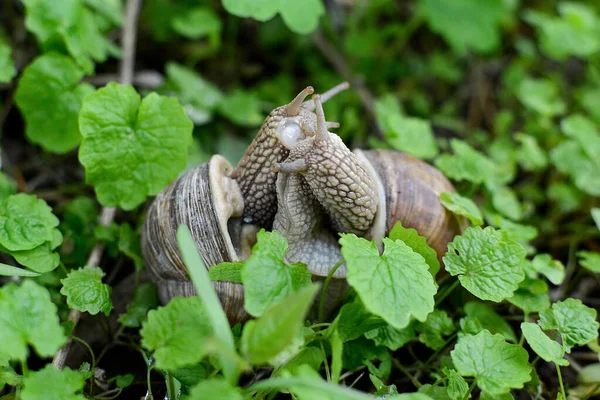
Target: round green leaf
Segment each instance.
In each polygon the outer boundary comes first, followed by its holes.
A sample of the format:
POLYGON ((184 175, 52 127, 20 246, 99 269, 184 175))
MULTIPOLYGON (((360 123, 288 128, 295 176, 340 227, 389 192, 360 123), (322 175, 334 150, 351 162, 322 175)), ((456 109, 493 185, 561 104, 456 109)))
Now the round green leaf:
POLYGON ((85 382, 85 376, 68 368, 61 369, 57 369, 51 364, 47 364, 42 370, 31 373, 24 378, 23 383, 23 389, 20 396, 24 400, 36 400, 40 399, 51 400, 85 400, 86 398, 82 393, 85 382))
POLYGON ((556 329, 560 334, 563 346, 566 352, 570 352, 571 348, 576 345, 584 345, 598 337, 599 324, 596 320, 597 315, 597 311, 584 305, 581 301, 577 299, 570 298, 563 301, 554 303, 551 308, 541 311, 539 324, 544 330, 556 329))
POLYGON ((474 376, 478 387, 492 394, 508 393, 511 389, 522 388, 524 383, 531 379, 530 374, 531 368, 527 361, 529 356, 526 350, 519 345, 506 343, 503 337, 499 334, 493 335, 485 329, 476 335, 465 335, 460 337, 454 349, 451 353, 452 360, 458 372, 463 376, 474 376))
POLYGON ((47 53, 34 60, 24 71, 19 83, 15 98, 16 103, 23 114, 26 122, 26 135, 31 142, 41 145, 44 149, 56 153, 65 153, 73 149, 79 144, 81 137, 79 132, 78 117, 83 98, 94 90, 90 84, 78 84, 85 73, 68 57, 54 53, 47 53))
POLYGON ((462 236, 458 236, 448 246, 448 251, 443 259, 447 272, 454 276, 458 275, 462 286, 481 299, 499 302, 506 298, 511 297, 520 282, 524 279, 523 264, 526 252, 522 246, 508 237, 507 233, 490 227, 483 229, 480 226, 466 229, 462 236))
POLYGON ((94 185, 98 199, 105 206, 118 206, 129 211, 143 203, 148 195, 155 195, 174 179, 187 164, 187 149, 191 145, 193 124, 185 115, 184 111, 175 98, 168 98, 152 93, 141 101, 140 97, 132 87, 109 82, 107 86, 88 96, 83 103, 79 119, 80 128, 83 139, 79 152, 79 158, 86 170, 86 181, 94 185))
POLYGON ((51 357, 65 343, 66 338, 60 325, 56 306, 52 301, 47 289, 30 280, 25 280, 20 287, 12 284, 3 287, 0 291, 0 338, 0 354, 6 355, 10 358, 22 361, 26 360, 28 353, 28 345, 32 346, 41 357, 51 357))
POLYGON ((113 307, 110 296, 111 288, 107 285, 102 283, 102 277, 106 274, 99 268, 86 266, 77 270, 71 271, 67 278, 60 280, 63 285, 60 293, 67 297, 67 303, 70 308, 88 312, 93 315, 97 314, 101 311, 108 316, 113 307))
POLYGON ((54 228, 58 226, 59 221, 45 201, 35 196, 21 193, 8 197, 4 202, 0 203, 0 245, 11 251, 31 250, 45 242, 53 240, 54 228))
POLYGON ((346 261, 348 282, 358 293, 366 309, 372 313, 380 316, 395 328, 400 329, 408 325, 412 316, 421 321, 425 321, 429 313, 433 312, 434 302, 433 296, 438 291, 425 259, 400 240, 394 241, 387 238, 382 239, 386 250, 381 256, 375 244, 351 234, 342 234, 340 241, 343 256, 346 261))

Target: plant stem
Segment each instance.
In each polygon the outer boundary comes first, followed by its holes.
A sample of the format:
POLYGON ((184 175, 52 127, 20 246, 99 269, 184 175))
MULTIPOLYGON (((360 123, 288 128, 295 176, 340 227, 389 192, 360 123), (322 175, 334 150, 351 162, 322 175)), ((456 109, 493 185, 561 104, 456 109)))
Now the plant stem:
POLYGON ((420 388, 422 385, 415 377, 408 372, 405 368, 396 358, 392 359, 394 366, 400 370, 403 374, 407 376, 416 388, 420 388))
POLYGON ((597 383, 594 387, 584 395, 585 396, 580 399, 582 400, 586 400, 592 396, 600 387, 600 383, 597 383))
POLYGON ((341 258, 329 272, 327 276, 323 285, 320 297, 318 317, 318 321, 324 321, 326 293, 331 280, 334 274, 340 266, 345 262, 341 258))
POLYGON ((464 398, 465 400, 469 398, 471 393, 474 389, 476 385, 476 380, 475 378, 469 387, 469 389, 465 397, 464 398))
POLYGON ((459 284, 460 283, 458 279, 457 279, 449 286, 441 292, 441 293, 438 297, 435 302, 435 306, 439 305, 459 284))
POLYGON ((562 396, 563 396, 563 399, 567 399, 567 398, 563 382, 562 375, 560 370, 560 366, 555 363, 555 365, 557 372, 560 387, 562 396))
POLYGON ((169 399, 170 400, 177 400, 178 398, 175 388, 175 384, 173 376, 171 373, 165 371, 165 375, 167 390, 167 395, 169 399))
POLYGON ((324 346, 322 341, 320 341, 320 347, 323 354, 324 365, 326 374, 327 381, 330 382, 331 382, 331 375, 328 362, 327 359, 327 355, 325 351, 324 346))
MULTIPOLYGON (((525 338, 522 332, 518 344, 522 346, 524 344, 525 338)), ((526 311, 524 314, 523 321, 526 322, 527 322, 528 318, 528 314, 526 311)))

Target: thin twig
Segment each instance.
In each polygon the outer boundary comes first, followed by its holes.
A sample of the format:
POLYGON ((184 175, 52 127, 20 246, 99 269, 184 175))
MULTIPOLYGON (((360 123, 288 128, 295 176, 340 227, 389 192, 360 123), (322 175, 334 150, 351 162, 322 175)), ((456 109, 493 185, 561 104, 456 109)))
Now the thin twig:
POLYGON ((123 28, 121 43, 123 48, 123 52, 120 69, 120 83, 124 85, 130 85, 133 80, 135 61, 135 50, 138 18, 142 0, 128 0, 126 9, 125 22, 123 28))
MULTIPOLYGON (((135 43, 138 17, 142 0, 128 0, 126 12, 126 17, 123 28, 121 41, 123 49, 123 54, 121 62, 120 77, 121 84, 131 84, 133 75, 135 55, 135 43)), ((104 243, 98 241, 92 250, 88 258, 86 265, 92 267, 98 267, 101 258, 105 247, 104 243)), ((52 363, 57 369, 61 369, 65 364, 72 342, 70 338, 67 343, 63 346, 55 356, 52 363)), ((100 218, 100 224, 108 227, 114 219, 116 209, 112 207, 103 207, 100 218)), ((69 314, 68 320, 73 322, 74 326, 76 326, 81 316, 81 312, 77 310, 72 309, 69 314)))

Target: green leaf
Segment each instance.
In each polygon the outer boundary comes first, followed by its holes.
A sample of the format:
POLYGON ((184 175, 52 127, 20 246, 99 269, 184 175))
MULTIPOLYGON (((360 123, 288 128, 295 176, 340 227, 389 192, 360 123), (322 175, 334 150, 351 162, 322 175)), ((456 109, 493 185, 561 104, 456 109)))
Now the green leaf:
POLYGON ((141 253, 140 237, 139 233, 134 231, 132 227, 128 223, 124 223, 119 226, 119 232, 118 247, 121 252, 134 261, 136 268, 140 269, 144 267, 144 262, 141 253))
POLYGON ((65 279, 60 279, 63 286, 60 293, 67 297, 67 303, 70 308, 89 313, 93 315, 103 312, 108 317, 113 306, 110 296, 111 290, 110 286, 102 283, 102 277, 106 274, 99 268, 86 266, 77 270, 71 271, 65 279))
POLYGON ((511 393, 495 394, 489 394, 488 392, 482 391, 479 400, 514 400, 514 398, 511 393))
POLYGON ((374 341, 377 346, 384 346, 393 351, 397 350, 414 339, 416 339, 416 334, 414 330, 413 324, 409 324, 406 328, 401 329, 397 329, 390 326, 387 326, 366 332, 365 337, 374 341))
POLYGON ((557 204, 561 212, 566 213, 576 210, 579 208, 584 196, 582 192, 567 182, 552 182, 547 189, 547 194, 548 198, 557 204))
POLYGON ((56 306, 51 300, 50 294, 47 289, 30 280, 26 280, 19 286, 9 284, 0 289, 0 336, 2 340, 0 344, 0 354, 4 354, 13 359, 25 361, 28 354, 28 345, 31 345, 39 356, 44 357, 52 356, 66 342, 66 338, 60 325, 56 306))
POLYGON ((516 343, 518 340, 512 328, 501 315, 497 314, 491 307, 483 303, 471 301, 464 305, 464 310, 467 316, 477 318, 483 328, 488 330, 493 334, 499 333, 508 340, 516 343))
POLYGON ((443 372, 448 379, 446 390, 450 399, 456 400, 460 400, 468 398, 469 386, 465 380, 460 376, 456 370, 444 367, 443 372))
POLYGON ((128 304, 126 313, 120 315, 118 319, 121 324, 127 327, 140 327, 142 323, 146 320, 146 315, 149 310, 156 308, 159 304, 159 299, 157 290, 153 283, 149 282, 145 282, 138 287, 136 291, 132 302, 128 304))
POLYGON ((208 320, 208 316, 202 299, 198 297, 183 298, 175 296, 166 307, 160 307, 156 310, 150 310, 147 315, 147 319, 142 325, 140 332, 142 339, 142 346, 149 350, 154 351, 154 356, 157 368, 170 370, 196 363, 203 359, 207 352, 204 342, 208 336, 213 335, 213 330, 208 320))
POLYGON ((600 169, 594 160, 589 158, 580 144, 574 140, 568 140, 561 143, 550 151, 550 158, 557 169, 562 173, 570 176, 578 189, 593 196, 600 196, 600 169))
POLYGON ((537 171, 545 169, 548 164, 548 158, 545 151, 539 145, 535 137, 523 133, 519 133, 514 135, 516 139, 520 142, 520 147, 517 149, 516 156, 519 163, 526 171, 537 171))
POLYGON ((427 395, 429 399, 438 400, 453 400, 449 396, 447 392, 446 388, 439 386, 434 386, 430 384, 425 384, 418 388, 418 393, 427 395))
POLYGON ((342 358, 343 352, 343 342, 338 333, 335 329, 332 334, 329 335, 329 340, 331 348, 331 382, 339 382, 343 367, 343 362, 342 358))
POLYGON ((492 203, 495 209, 499 211, 500 213, 513 220, 520 220, 523 212, 522 207, 514 191, 507 187, 499 187, 492 190, 492 203))
POLYGON ((385 400, 389 398, 393 395, 398 394, 396 386, 394 384, 390 385, 384 385, 382 381, 379 378, 372 374, 370 374, 369 377, 371 381, 377 390, 375 393, 371 393, 378 399, 381 400, 385 400))
POLYGON ((564 301, 554 303, 551 308, 541 311, 539 315, 540 316, 539 325, 545 330, 556 329, 562 338, 562 344, 566 352, 570 352, 571 348, 576 345, 582 346, 598 337, 599 324, 596 320, 597 314, 596 310, 586 306, 578 299, 569 298, 564 301))
POLYGON ((493 335, 485 330, 475 335, 465 335, 460 338, 451 354, 452 360, 458 372, 463 376, 474 376, 479 388, 492 394, 508 393, 511 389, 522 388, 524 383, 530 380, 531 367, 528 363, 528 352, 519 345, 506 343, 501 335, 493 335))
MULTIPOLYGON (((301 397, 301 400, 372 400, 373 398, 369 395, 350 388, 345 387, 332 383, 326 382, 316 377, 308 377, 301 376, 297 377, 279 377, 266 379, 254 384, 249 388, 253 391, 272 390, 288 390, 292 392, 308 390, 312 397, 301 397)), ((427 400, 427 396, 422 399, 427 400)), ((416 398, 414 400, 422 400, 416 398)))
POLYGON ((98 221, 98 208, 96 202, 90 198, 81 196, 75 198, 67 204, 62 215, 61 225, 60 228, 64 235, 64 244, 61 249, 61 254, 66 265, 85 265, 88 256, 96 242, 94 235, 94 228, 98 221))
POLYGON ((521 325, 521 329, 525 338, 533 350, 543 359, 548 362, 553 362, 559 365, 565 366, 570 364, 564 357, 565 349, 558 343, 547 336, 537 324, 527 322, 523 322, 521 325))
POLYGON ((535 271, 543 275, 551 282, 555 285, 559 285, 563 282, 565 275, 565 268, 563 264, 558 260, 554 260, 550 254, 537 254, 532 261, 532 266, 535 271))
POLYGON ((595 273, 600 273, 600 253, 593 252, 589 251, 580 251, 576 253, 580 259, 579 261, 581 266, 595 273))
POLYGON ((41 399, 48 400, 85 400, 86 398, 82 393, 85 382, 84 376, 79 373, 68 368, 58 370, 51 364, 47 364, 41 371, 32 372, 23 378, 23 388, 21 392, 21 398, 24 400, 37 400, 41 399))
POLYGON ((238 89, 227 95, 220 101, 219 108, 221 114, 234 123, 238 125, 252 127, 260 125, 263 121, 264 117, 262 113, 258 97, 253 93, 241 90, 238 89))
POLYGON ((439 150, 429 121, 424 120, 419 118, 407 117, 397 114, 385 116, 386 120, 385 126, 391 127, 391 130, 385 130, 384 133, 385 138, 393 148, 402 151, 419 158, 426 159, 431 159, 437 155, 439 150))
POLYGON ((177 176, 187 163, 187 151, 192 141, 191 135, 193 126, 176 99, 163 97, 152 93, 142 100, 132 87, 109 82, 107 86, 86 97, 80 112, 79 123, 83 139, 79 152, 79 158, 86 170, 86 182, 94 185, 98 199, 105 206, 119 206, 126 210, 130 210, 143 203, 148 195, 155 195, 177 176))
POLYGON ((431 30, 441 35, 457 52, 464 53, 468 50, 473 50, 479 53, 488 53, 498 48, 500 44, 500 23, 505 13, 505 3, 500 0, 491 0, 483 2, 475 0, 455 0, 451 2, 440 0, 420 0, 419 4, 421 12, 427 20, 431 30))
POLYGON ((4 173, 0 173, 0 202, 4 200, 11 195, 16 193, 17 184, 13 179, 4 173))
POLYGON ((215 348, 225 377, 229 383, 233 383, 237 382, 239 365, 235 348, 234 340, 227 317, 222 307, 218 297, 210 280, 207 269, 198 252, 190 231, 186 225, 180 225, 177 230, 177 239, 179 247, 181 253, 189 275, 192 279, 195 288, 204 305, 207 316, 209 327, 218 339, 215 348))
POLYGON ((326 12, 321 0, 308 0, 300 2, 289 0, 280 0, 276 1, 264 0, 223 0, 223 7, 230 13, 240 17, 249 17, 263 22, 272 18, 276 13, 280 13, 286 25, 294 32, 300 34, 307 34, 315 30, 318 26, 319 18, 326 12))
POLYGON ((521 81, 516 94, 518 98, 523 104, 527 108, 545 117, 552 117, 563 114, 566 110, 566 105, 561 96, 559 86, 555 81, 548 79, 537 79, 527 78, 521 81))
POLYGON ((217 377, 201 381, 201 382, 191 388, 189 395, 181 398, 185 400, 203 400, 207 399, 216 400, 242 400, 243 396, 240 388, 232 385, 222 378, 217 377))
POLYGON ((440 310, 435 310, 429 314, 426 321, 415 325, 415 330, 419 333, 418 340, 422 343, 434 350, 440 349, 445 343, 444 336, 450 336, 455 330, 454 324, 452 320, 449 316, 446 311, 440 310))
POLYGON ((26 135, 30 141, 41 146, 48 151, 56 153, 65 153, 76 147, 81 139, 78 124, 78 114, 80 110, 83 98, 94 90, 90 84, 79 84, 83 75, 83 71, 67 57, 54 53, 49 53, 39 57, 26 67, 20 79, 17 91, 15 95, 15 101, 26 121, 26 135))
POLYGON ((52 252, 63 242, 63 237, 59 230, 55 228, 53 231, 53 240, 45 242, 45 243, 30 250, 16 251, 12 251, 4 250, 9 254, 13 256, 17 262, 39 273, 49 272, 55 269, 60 264, 60 255, 56 252, 52 252))
POLYGON ((518 289, 511 298, 506 299, 511 303, 522 309, 525 312, 529 314, 535 312, 542 311, 550 306, 550 301, 548 292, 549 290, 548 286, 545 280, 539 279, 534 280, 532 279, 526 279, 520 283, 518 289))
POLYGON ((173 19, 172 24, 173 29, 178 33, 190 39, 199 39, 207 36, 214 47, 219 44, 222 25, 220 18, 213 9, 205 7, 197 7, 184 14, 182 14, 173 19))
POLYGON ((53 214, 51 209, 44 200, 38 199, 35 195, 21 194, 17 194, 9 197, 0 204, 0 245, 11 251, 31 250, 47 241, 52 241, 54 238, 54 228, 58 227, 59 222, 58 218, 53 214))
POLYGON ((468 218, 472 225, 479 226, 483 224, 483 217, 480 210, 473 201, 454 192, 444 192, 439 195, 440 201, 443 206, 455 214, 464 216, 468 218))
POLYGON ((347 265, 347 281, 357 292, 366 309, 372 313, 381 317, 394 327, 400 329, 408 325, 412 316, 421 321, 425 321, 428 314, 433 311, 434 303, 433 297, 437 291, 435 283, 429 271, 429 267, 424 258, 400 240, 394 241, 388 238, 383 239, 385 250, 381 257, 375 244, 352 234, 342 234, 340 241, 342 253, 347 265))
POLYGON ((600 167, 600 134, 598 131, 594 122, 580 114, 574 114, 561 120, 561 130, 570 138, 578 142, 584 153, 588 156, 590 160, 596 160, 596 162, 600 167))
POLYGON ((474 149, 465 142, 453 138, 450 142, 454 155, 444 154, 439 157, 435 160, 435 164, 447 177, 458 181, 464 180, 477 184, 494 179, 495 171, 495 165, 482 153, 474 149))
POLYGON ((256 365, 264 364, 275 357, 291 343, 301 328, 307 313, 319 288, 319 285, 312 285, 304 287, 295 292, 288 295, 279 303, 275 304, 268 308, 260 318, 246 322, 242 333, 241 349, 249 361, 256 365))
POLYGON ((123 375, 117 375, 115 381, 116 386, 120 388, 124 388, 128 387, 133 383, 135 376, 132 374, 127 374, 123 375))
POLYGON ((8 364, 8 360, 6 360, 6 364, 0 361, 0 391, 6 386, 4 385, 16 386, 21 384, 22 380, 21 376, 16 373, 12 367, 8 364))
POLYGON ((39 273, 26 270, 16 267, 5 264, 0 263, 0 276, 16 276, 33 277, 41 275, 39 273))
POLYGON ((598 28, 600 21, 594 9, 584 4, 571 2, 563 2, 558 4, 560 16, 556 17, 532 10, 526 11, 524 16, 525 20, 536 27, 542 52, 549 57, 559 61, 564 60, 571 56, 588 57, 600 51, 600 29, 598 28))
POLYGON ((209 121, 212 113, 217 107, 222 100, 223 96, 222 92, 212 84, 194 71, 176 63, 170 62, 166 64, 166 70, 168 83, 180 101, 184 106, 189 118, 193 120, 195 124, 203 124, 209 121))
POLYGON ((2 40, 0 36, 0 83, 6 83, 10 82, 17 73, 14 63, 11 57, 12 50, 10 46, 2 40))
POLYGON ((211 280, 218 281, 228 281, 238 283, 242 283, 242 275, 241 273, 244 263, 240 261, 238 262, 223 262, 211 267, 209 271, 209 275, 211 280))
POLYGON ((109 54, 118 55, 116 47, 102 34, 100 22, 91 10, 87 8, 83 0, 64 0, 58 3, 51 0, 23 0, 26 10, 25 24, 28 30, 34 33, 42 47, 45 51, 56 50, 62 51, 66 49, 77 61, 87 73, 92 73, 94 68, 92 60, 100 62, 105 61, 109 54))
POLYGON ((443 259, 446 271, 454 276, 458 275, 461 284, 470 292, 481 299, 499 302, 506 298, 511 297, 520 282, 524 279, 523 264, 526 253, 522 246, 508 237, 506 232, 489 227, 482 229, 480 226, 466 229, 462 236, 457 236, 448 246, 448 252, 443 259))
POLYGON ((242 281, 244 285, 245 303, 246 310, 253 316, 260 316, 272 305, 280 301, 291 293, 310 284, 312 275, 303 263, 287 264, 283 261, 288 249, 287 240, 276 231, 268 232, 261 230, 257 235, 257 242, 254 246, 250 257, 246 260, 242 269, 242 281))
POLYGON ((330 333, 336 332, 342 342, 344 342, 356 339, 365 333, 374 329, 388 325, 382 320, 382 319, 367 312, 362 304, 358 301, 354 301, 343 305, 334 321, 328 329, 330 333))
POLYGON ((400 240, 414 251, 422 256, 425 260, 429 267, 429 270, 434 278, 439 271, 440 265, 437 254, 427 243, 425 237, 419 235, 417 231, 412 228, 404 228, 399 220, 396 223, 389 232, 388 236, 392 241, 400 240))

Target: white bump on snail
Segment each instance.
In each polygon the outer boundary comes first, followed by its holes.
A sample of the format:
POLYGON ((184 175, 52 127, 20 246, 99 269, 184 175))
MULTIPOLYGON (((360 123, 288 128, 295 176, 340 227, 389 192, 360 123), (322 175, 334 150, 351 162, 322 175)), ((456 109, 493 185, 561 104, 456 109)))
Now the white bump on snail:
POLYGON ((277 134, 279 137, 281 142, 286 148, 290 149, 294 147, 297 143, 305 138, 304 134, 301 127, 298 122, 295 118, 285 118, 279 125, 277 129, 277 134))

